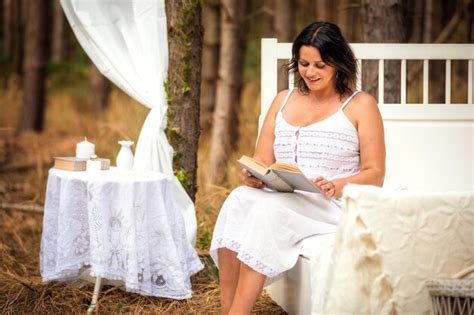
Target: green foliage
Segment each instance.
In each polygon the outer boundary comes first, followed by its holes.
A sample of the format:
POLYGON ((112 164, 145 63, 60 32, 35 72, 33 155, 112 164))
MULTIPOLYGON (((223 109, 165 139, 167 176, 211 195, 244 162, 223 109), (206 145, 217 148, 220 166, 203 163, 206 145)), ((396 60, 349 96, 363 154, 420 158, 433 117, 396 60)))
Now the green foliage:
MULTIPOLYGON (((172 103, 171 92, 171 84, 168 82, 170 81, 165 80, 163 83, 167 104, 169 107, 172 103)), ((171 119, 171 114, 169 110, 167 113, 168 120, 169 119, 171 119)))
POLYGON ((211 244, 212 238, 212 227, 207 223, 203 221, 200 221, 198 225, 198 233, 199 237, 197 241, 197 247, 201 249, 209 249, 211 244))
MULTIPOLYGON (((185 190, 187 190, 190 188, 190 184, 188 179, 187 174, 185 170, 181 168, 178 169, 175 169, 175 175, 185 190)), ((174 167, 176 168, 176 166, 174 167)))
POLYGON ((250 38, 247 40, 244 61, 244 65, 243 76, 244 82, 260 82, 260 38, 250 38))
POLYGON ((73 61, 75 62, 69 61, 70 62, 54 63, 49 63, 47 68, 48 74, 49 84, 50 88, 55 90, 64 89, 69 89, 74 88, 74 90, 87 90, 89 83, 89 65, 81 62, 73 61))
MULTIPOLYGON (((198 224, 198 238, 196 243, 196 247, 202 250, 208 250, 211 246, 213 227, 204 221, 200 221, 198 224)), ((201 258, 203 263, 205 267, 206 274, 210 280, 218 280, 218 269, 214 262, 210 256, 211 255, 206 255, 201 258)))
POLYGON ((181 62, 180 66, 181 80, 181 93, 184 94, 190 91, 190 86, 189 82, 192 69, 190 63, 190 57, 192 49, 192 38, 189 33, 189 26, 198 6, 201 4, 199 0, 195 0, 193 1, 189 1, 184 4, 181 13, 181 18, 177 21, 176 26, 176 30, 178 34, 178 39, 181 47, 184 48, 181 52, 181 57, 180 55, 181 62))

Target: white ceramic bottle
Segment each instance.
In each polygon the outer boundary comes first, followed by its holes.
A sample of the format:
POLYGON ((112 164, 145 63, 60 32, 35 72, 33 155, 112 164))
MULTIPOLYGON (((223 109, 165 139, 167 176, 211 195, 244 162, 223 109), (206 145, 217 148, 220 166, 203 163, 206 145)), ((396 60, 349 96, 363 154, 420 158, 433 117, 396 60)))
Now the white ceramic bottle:
POLYGON ((131 148, 131 145, 135 144, 134 143, 133 141, 128 141, 123 140, 118 142, 121 146, 121 148, 116 158, 116 164, 118 169, 121 170, 131 170, 133 166, 134 158, 131 148))

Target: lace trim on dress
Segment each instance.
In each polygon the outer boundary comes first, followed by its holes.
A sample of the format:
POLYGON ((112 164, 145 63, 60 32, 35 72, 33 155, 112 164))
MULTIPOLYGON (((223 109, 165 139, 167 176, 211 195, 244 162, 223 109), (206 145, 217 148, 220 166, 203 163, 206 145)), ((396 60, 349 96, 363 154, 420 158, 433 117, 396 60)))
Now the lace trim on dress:
POLYGON ((335 139, 343 141, 345 141, 358 145, 358 138, 355 136, 350 134, 335 132, 329 132, 318 130, 307 130, 309 131, 305 131, 305 133, 301 135, 301 138, 312 138, 317 137, 315 138, 335 139))
POLYGON ((299 154, 300 158, 303 158, 315 160, 326 160, 339 161, 350 162, 354 162, 358 163, 359 161, 359 156, 343 156, 329 153, 325 152, 318 152, 300 151, 299 154))
POLYGON ((359 170, 357 166, 357 165, 346 167, 334 167, 329 164, 321 164, 314 166, 312 164, 308 164, 302 163, 301 168, 306 170, 312 173, 316 172, 320 172, 324 171, 327 174, 331 176, 335 176, 343 174, 345 174, 348 172, 354 171, 358 171, 359 170))
MULTIPOLYGON (((358 154, 359 152, 358 150, 353 147, 348 146, 344 147, 345 146, 336 145, 338 144, 337 142, 329 144, 327 143, 315 143, 305 142, 300 144, 302 146, 306 146, 317 147, 321 148, 322 147, 334 150, 334 152, 340 151, 354 153, 358 154)), ((291 144, 278 144, 274 146, 278 146, 291 146, 291 144)))
POLYGON ((241 249, 242 244, 236 241, 226 238, 221 237, 217 238, 215 243, 216 245, 211 248, 211 251, 215 251, 215 256, 217 256, 217 249, 224 247, 229 249, 237 253, 238 253, 237 258, 242 262, 250 267, 256 271, 270 278, 275 277, 281 273, 275 270, 269 266, 263 263, 246 251, 241 249))

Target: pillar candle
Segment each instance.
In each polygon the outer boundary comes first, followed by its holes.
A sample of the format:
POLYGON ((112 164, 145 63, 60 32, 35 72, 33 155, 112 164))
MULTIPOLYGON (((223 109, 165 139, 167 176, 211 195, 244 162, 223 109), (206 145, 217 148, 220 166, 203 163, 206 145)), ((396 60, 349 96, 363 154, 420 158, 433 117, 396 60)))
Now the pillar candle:
POLYGON ((84 158, 88 159, 93 155, 95 154, 95 145, 87 140, 85 136, 84 141, 77 143, 76 148, 76 157, 79 158, 84 158))

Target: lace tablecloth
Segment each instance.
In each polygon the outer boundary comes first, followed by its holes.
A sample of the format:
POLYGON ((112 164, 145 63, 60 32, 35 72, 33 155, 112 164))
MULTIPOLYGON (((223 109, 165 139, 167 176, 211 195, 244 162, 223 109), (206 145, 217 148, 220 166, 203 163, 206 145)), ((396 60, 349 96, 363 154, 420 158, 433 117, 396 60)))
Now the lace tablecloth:
POLYGON ((190 298, 192 293, 190 276, 203 268, 196 252, 187 239, 182 215, 171 202, 170 182, 163 173, 151 172, 138 172, 113 170, 96 172, 73 172, 50 169, 48 178, 45 205, 40 257, 41 273, 44 281, 73 279, 78 277, 82 267, 90 266, 92 276, 123 281, 127 291, 148 295, 178 299, 190 298))

